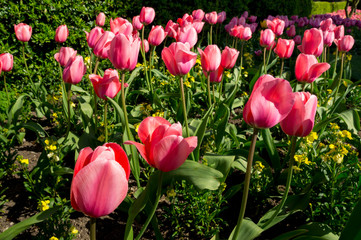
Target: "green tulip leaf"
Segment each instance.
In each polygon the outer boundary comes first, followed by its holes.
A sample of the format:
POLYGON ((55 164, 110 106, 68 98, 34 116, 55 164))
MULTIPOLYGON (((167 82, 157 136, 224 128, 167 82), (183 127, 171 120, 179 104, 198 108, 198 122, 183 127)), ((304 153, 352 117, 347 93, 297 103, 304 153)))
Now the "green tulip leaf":
MULTIPOLYGON (((236 240, 252 240, 259 236, 264 230, 258 226, 252 221, 247 219, 243 219, 237 236, 236 240)), ((234 230, 235 232, 236 227, 235 227, 232 232, 228 239, 229 240, 233 240, 234 230)))
POLYGON ((333 234, 331 228, 325 224, 316 222, 314 223, 309 223, 298 228, 299 229, 282 234, 274 239, 275 240, 283 240, 287 239, 300 240, 338 240, 339 238, 337 235, 333 234), (293 238, 291 237, 294 236, 293 238))
POLYGON ((198 160, 200 156, 199 157, 199 152, 206 130, 207 123, 210 116, 213 111, 213 106, 209 108, 209 109, 202 119, 201 122, 197 127, 195 131, 195 135, 196 135, 198 139, 198 143, 196 148, 193 152, 195 157, 196 162, 198 160))
POLYGON ((279 171, 281 168, 280 158, 275 146, 275 144, 272 136, 271 135, 270 129, 262 129, 261 132, 265 145, 267 151, 269 155, 272 165, 272 167, 276 169, 276 171, 279 171))
POLYGON ((361 200, 359 200, 354 209, 344 229, 341 233, 339 240, 356 240, 361 239, 361 229, 360 225, 361 219, 361 200))
POLYGON ((235 156, 229 156, 210 154, 206 154, 204 157, 204 158, 209 166, 219 171, 223 174, 223 179, 222 177, 221 182, 223 182, 225 181, 230 169, 233 162, 234 162, 235 156))

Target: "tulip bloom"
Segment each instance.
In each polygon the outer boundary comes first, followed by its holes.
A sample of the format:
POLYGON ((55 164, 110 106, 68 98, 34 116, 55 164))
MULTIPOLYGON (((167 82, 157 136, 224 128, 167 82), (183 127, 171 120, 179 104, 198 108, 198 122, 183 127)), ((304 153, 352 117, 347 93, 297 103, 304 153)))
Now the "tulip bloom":
POLYGON ((178 29, 177 41, 180 42, 185 43, 189 43, 191 49, 197 42, 198 40, 198 35, 196 29, 192 26, 194 25, 188 25, 186 26, 181 28, 180 30, 178 29))
POLYGON ((314 28, 307 30, 304 32, 304 36, 302 40, 302 45, 297 47, 302 53, 315 55, 317 57, 321 55, 323 50, 323 34, 321 30, 314 28))
POLYGON ((179 123, 171 124, 166 120, 160 117, 148 117, 142 121, 138 129, 138 136, 143 144, 131 141, 124 142, 124 144, 130 144, 135 145, 143 158, 147 161, 149 165, 158 169, 164 172, 168 172, 179 168, 185 161, 189 155, 197 146, 197 137, 195 136, 184 138, 182 136, 182 125, 179 123))
POLYGON ((32 33, 32 27, 26 24, 22 23, 21 23, 17 25, 14 24, 14 28, 16 36, 18 40, 24 42, 28 42, 30 40, 32 33))
POLYGON ((72 206, 75 210, 80 211, 89 216, 96 218, 107 215, 114 211, 124 199, 126 197, 128 190, 128 181, 130 173, 130 165, 126 154, 122 148, 116 143, 107 143, 102 146, 97 147, 94 151, 88 146, 80 151, 75 167, 71 187, 71 192, 70 197, 72 206))
POLYGON ((231 35, 240 39, 241 40, 243 40, 248 41, 252 36, 252 32, 250 28, 249 27, 245 27, 241 25, 239 26, 235 26, 231 31, 231 35))
POLYGON ((89 32, 91 33, 85 32, 86 34, 87 42, 89 47, 93 49, 95 46, 97 42, 100 38, 103 35, 104 31, 103 29, 99 27, 95 27, 89 32))
POLYGON ((105 14, 102 12, 100 12, 96 18, 96 25, 99 26, 104 26, 105 22, 105 18, 106 18, 105 14))
POLYGON ((205 15, 205 21, 212 25, 216 24, 218 19, 218 17, 217 12, 214 11, 206 14, 205 15))
POLYGON ((324 45, 328 46, 329 47, 331 46, 335 39, 335 33, 333 31, 329 31, 325 30, 327 31, 323 31, 323 35, 324 45))
POLYGON ((198 20, 194 20, 196 21, 193 21, 192 25, 195 29, 198 34, 201 32, 205 23, 206 22, 202 22, 198 20))
POLYGON ((161 44, 165 38, 166 36, 164 29, 162 26, 153 26, 149 34, 148 39, 149 44, 154 45, 152 46, 157 46, 161 44))
POLYGON ((308 135, 312 130, 314 125, 315 115, 317 107, 317 97, 307 92, 295 92, 295 102, 290 112, 285 119, 280 122, 280 125, 282 129, 287 135, 300 137, 304 137, 308 135))
POLYGON ((165 31, 168 36, 173 38, 176 39, 177 39, 178 33, 179 24, 177 23, 175 23, 171 20, 169 20, 165 28, 165 31))
POLYGON ((144 38, 143 43, 141 47, 141 49, 145 51, 147 53, 149 50, 149 44, 147 40, 145 39, 144 38))
POLYGON ((330 31, 331 25, 332 27, 333 22, 332 18, 328 18, 328 19, 321 21, 320 25, 320 29, 323 31, 330 31))
POLYGON ((339 39, 343 37, 344 35, 344 27, 345 26, 341 25, 339 26, 334 29, 335 35, 335 39, 339 39))
POLYGON ((286 32, 288 37, 293 37, 297 34, 296 33, 295 25, 291 25, 290 27, 286 32))
POLYGON ((302 39, 300 35, 296 35, 294 38, 295 44, 297 45, 301 44, 302 40, 302 39))
POLYGON ((65 67, 63 71, 63 81, 67 83, 74 84, 75 84, 79 83, 86 72, 86 68, 82 56, 72 56, 74 57, 70 58, 65 67))
POLYGON ((194 10, 192 13, 192 15, 194 20, 198 20, 202 21, 204 17, 205 14, 203 10, 199 9, 198 10, 194 10))
POLYGON ((108 57, 111 62, 115 68, 122 70, 128 70, 130 71, 134 69, 137 63, 138 59, 140 45, 141 41, 139 37, 135 38, 131 36, 127 36, 121 33, 115 36, 110 45, 108 52, 108 57))
POLYGON ((60 63, 60 65, 64 67, 68 62, 70 58, 74 58, 78 52, 73 49, 74 48, 66 47, 61 47, 60 51, 54 55, 55 60, 60 63))
POLYGON ((220 65, 221 61, 221 54, 220 50, 217 45, 209 45, 202 51, 199 47, 198 50, 199 54, 200 52, 201 58, 201 62, 203 71, 208 72, 214 71, 217 70, 220 65))
POLYGON ((143 27, 143 25, 140 21, 140 17, 139 15, 134 17, 133 16, 133 20, 132 22, 133 28, 137 30, 141 30, 143 27))
POLYGON ((296 60, 295 69, 295 74, 298 81, 303 82, 311 83, 317 78, 324 72, 328 70, 331 66, 327 63, 319 63, 314 55, 309 55, 300 53, 296 60))
POLYGON ((246 123, 256 128, 270 128, 274 126, 284 119, 288 115, 291 110, 294 103, 294 94, 291 87, 289 82, 283 79, 277 78, 267 74, 260 77, 255 84, 251 95, 243 110, 243 117, 246 123))
POLYGON ((265 47, 267 48, 271 47, 274 43, 275 37, 275 35, 273 31, 269 29, 266 29, 261 31, 260 43, 261 47, 265 47))
POLYGON ((224 50, 222 52, 221 58, 221 62, 220 64, 223 68, 228 69, 229 69, 233 68, 237 60, 239 53, 239 51, 233 48, 229 48, 227 45, 224 50))
POLYGON ((210 82, 216 82, 218 83, 222 81, 223 73, 224 68, 220 65, 217 70, 207 73, 207 72, 203 70, 203 72, 206 78, 208 78, 208 74, 209 74, 209 78, 210 82))
POLYGON ((295 41, 291 40, 283 39, 279 38, 277 44, 276 49, 275 47, 274 52, 281 58, 290 58, 293 52, 295 43, 293 42, 295 41))
POLYGON ((223 23, 225 21, 226 17, 226 13, 227 12, 223 11, 219 13, 218 12, 217 19, 217 23, 223 23))
POLYGON ((270 29, 277 35, 275 36, 279 36, 282 35, 284 30, 285 24, 285 22, 284 21, 277 18, 276 18, 271 21, 270 20, 266 20, 267 26, 270 29))
POLYGON ((12 70, 13 66, 13 55, 12 55, 8 53, 4 53, 0 55, 0 61, 1 65, 0 70, 5 71, 3 72, 8 72, 12 70))
POLYGON ((121 18, 117 18, 113 20, 111 17, 110 24, 111 32, 112 32, 116 35, 119 33, 123 33, 124 35, 128 35, 132 34, 133 30, 133 26, 132 25, 128 20, 121 18))
POLYGON ((106 31, 105 32, 99 39, 96 43, 93 50, 95 55, 98 57, 103 58, 103 59, 108 58, 108 51, 110 47, 110 44, 113 39, 115 36, 114 32, 106 31))
POLYGON ((163 49, 161 55, 164 62, 168 70, 171 74, 175 76, 186 75, 195 64, 197 59, 197 54, 191 51, 190 52, 190 47, 188 43, 174 42, 168 48, 166 47, 163 49))
POLYGON ((354 43, 355 42, 353 37, 351 35, 347 35, 337 40, 336 38, 335 42, 337 46, 339 51, 342 52, 347 52, 353 47, 354 43))
POLYGON ((69 31, 66 25, 63 25, 59 26, 56 30, 55 37, 55 41, 59 43, 61 43, 65 42, 69 34, 69 31))
MULTIPOLYGON (((104 73, 104 77, 94 74, 89 75, 89 79, 90 79, 93 85, 95 92, 99 98, 106 100, 106 97, 113 98, 116 96, 121 89, 121 84, 119 80, 119 76, 117 70, 109 69, 107 69, 104 73)), ((125 87, 129 87, 127 83, 125 83, 125 87)))
POLYGON ((141 23, 143 23, 147 25, 148 25, 153 22, 153 21, 155 17, 155 10, 153 8, 149 7, 143 7, 141 10, 140 17, 139 19, 141 23))

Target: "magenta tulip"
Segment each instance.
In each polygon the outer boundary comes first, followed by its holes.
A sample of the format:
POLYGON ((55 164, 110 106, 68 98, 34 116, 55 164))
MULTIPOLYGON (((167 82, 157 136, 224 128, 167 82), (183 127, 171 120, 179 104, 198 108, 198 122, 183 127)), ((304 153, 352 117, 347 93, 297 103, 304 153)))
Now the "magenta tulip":
POLYGON ((334 29, 335 35, 335 39, 341 39, 344 35, 344 27, 345 26, 341 25, 339 26, 334 29))
POLYGON ((96 18, 96 25, 99 26, 104 26, 105 22, 105 18, 106 18, 105 14, 102 12, 100 12, 96 18))
POLYGON ((296 59, 295 70, 296 79, 301 82, 304 82, 311 83, 317 78, 324 72, 328 70, 331 66, 327 63, 319 63, 314 55, 309 55, 301 53, 296 59))
POLYGON ((249 27, 245 27, 241 25, 237 26, 235 26, 231 31, 231 35, 236 37, 240 39, 241 40, 248 41, 252 36, 252 32, 250 28, 249 27))
POLYGON ((227 12, 223 11, 219 13, 218 12, 217 19, 217 23, 223 23, 225 21, 226 17, 226 13, 227 12))
POLYGON ((14 24, 14 28, 16 36, 18 40, 24 42, 28 42, 30 40, 32 33, 32 27, 26 24, 22 23, 21 23, 17 25, 14 24))
POLYGON ((293 37, 297 34, 296 33, 295 25, 291 25, 290 27, 286 32, 288 37, 293 37))
POLYGON ((128 35, 132 34, 133 30, 133 26, 132 25, 128 20, 121 18, 117 18, 113 20, 111 18, 110 23, 111 32, 112 32, 116 35, 119 33, 123 33, 124 35, 128 35))
MULTIPOLYGON (((89 75, 89 79, 90 79, 93 85, 95 92, 99 98, 106 99, 106 97, 113 98, 116 96, 121 89, 121 84, 119 80, 119 76, 117 70, 109 69, 107 69, 104 73, 104 77, 94 74, 89 75)), ((125 83, 125 87, 129 86, 127 85, 129 84, 125 83)))
POLYGON ((148 39, 149 44, 154 45, 152 46, 157 46, 161 44, 165 38, 166 36, 166 34, 163 27, 159 25, 157 26, 153 26, 149 34, 148 39))
POLYGON ((309 29, 304 32, 304 36, 302 40, 302 45, 298 46, 298 48, 302 53, 315 55, 317 57, 321 55, 323 50, 323 34, 321 30, 314 28, 310 29, 309 29))
POLYGON ((103 58, 103 59, 108 58, 108 51, 110 47, 110 44, 113 39, 115 36, 114 32, 106 31, 104 33, 99 39, 96 43, 93 50, 95 55, 98 57, 103 58))
POLYGON ((280 37, 277 42, 276 49, 275 47, 274 51, 279 57, 280 58, 290 58, 293 52, 295 43, 294 42, 293 40, 281 39, 280 37))
POLYGON ((187 43, 189 44, 191 48, 197 43, 198 39, 198 35, 196 29, 192 26, 194 25, 188 25, 186 26, 181 28, 180 31, 178 28, 178 33, 177 40, 178 42, 187 43))
POLYGON ((61 66, 63 66, 64 67, 68 62, 70 58, 74 58, 78 52, 73 49, 74 48, 66 47, 61 47, 60 51, 54 55, 55 60, 59 62, 61 66))
POLYGON ((203 71, 208 72, 214 71, 217 70, 220 65, 221 61, 221 52, 217 45, 209 45, 202 51, 199 47, 198 50, 199 54, 200 52, 201 58, 201 62, 203 71))
POLYGON ((295 44, 297 45, 301 44, 302 40, 302 39, 300 35, 296 35, 294 38, 295 44))
POLYGON ((270 29, 266 29, 261 31, 260 43, 261 47, 265 47, 268 48, 272 46, 274 44, 275 36, 274 32, 270 29))
POLYGON ((179 123, 171 124, 166 120, 160 117, 148 117, 142 121, 138 129, 138 136, 143 144, 131 141, 126 141, 125 144, 130 144, 135 145, 143 158, 147 161, 149 165, 158 169, 164 172, 168 172, 179 168, 185 161, 189 155, 197 146, 197 137, 195 136, 184 138, 182 136, 182 125, 179 123))
POLYGON ((308 135, 312 130, 314 125, 315 115, 317 107, 317 97, 307 92, 295 92, 295 102, 290 112, 285 119, 280 122, 280 125, 282 129, 287 135, 300 137, 304 137, 308 135))
POLYGON ((1 67, 0 67, 2 71, 7 72, 11 71, 13 67, 13 55, 12 55, 8 53, 2 53, 4 54, 0 54, 0 59, 1 67))
POLYGON ((327 31, 323 31, 323 35, 324 45, 328 46, 329 47, 331 46, 335 39, 335 33, 333 31, 329 31, 325 30, 327 31))
POLYGON ((334 40, 337 46, 339 51, 342 52, 347 52, 352 49, 353 46, 355 41, 354 42, 354 38, 350 35, 345 35, 339 39, 334 40))
POLYGON ((332 30, 330 29, 333 23, 332 18, 328 18, 328 19, 321 21, 320 25, 320 29, 323 31, 328 31, 332 30))
POLYGON ((218 19, 218 17, 217 12, 214 11, 206 14, 205 15, 205 21, 212 25, 216 24, 218 19))
POLYGON ((145 24, 148 25, 153 22, 153 21, 155 17, 155 10, 153 8, 149 7, 144 7, 141 9, 140 18, 140 22, 145 24))
POLYGON ((275 78, 270 75, 264 75, 259 78, 255 84, 251 95, 243 110, 243 117, 246 123, 256 128, 270 128, 274 126, 284 119, 288 115, 291 110, 294 103, 294 94, 291 87, 289 82, 283 79, 275 78))
POLYGON ((188 43, 174 42, 168 48, 166 47, 163 49, 161 55, 164 62, 168 70, 172 75, 177 76, 186 75, 195 64, 197 59, 197 54, 191 51, 190 52, 190 47, 188 43))
POLYGON ((131 35, 127 36, 121 33, 115 36, 110 45, 108 53, 108 57, 111 62, 115 68, 122 70, 128 70, 130 71, 134 69, 137 63, 138 59, 140 45, 141 41, 139 37, 133 38, 131 35))
POLYGON ((203 21, 205 13, 204 12, 202 9, 197 9, 199 10, 194 10, 192 13, 193 18, 194 20, 198 20, 203 21))
POLYGON ((143 43, 141 47, 141 49, 145 51, 147 53, 149 50, 149 44, 147 40, 145 39, 144 38, 143 43))
POLYGON ((62 43, 66 41, 69 34, 69 31, 66 25, 63 25, 59 26, 56 30, 55 37, 55 41, 59 43, 62 43))
POLYGON ((143 27, 143 25, 140 21, 140 17, 139 15, 134 17, 133 16, 133 20, 132 22, 133 28, 137 30, 141 30, 143 27))
POLYGON ((267 25, 267 27, 273 31, 276 35, 277 36, 278 36, 282 35, 284 30, 285 24, 285 22, 284 21, 277 18, 273 19, 272 21, 268 20, 266 21, 267 25))
POLYGON ((224 50, 222 52, 221 58, 221 62, 220 64, 223 68, 228 69, 229 69, 233 68, 237 60, 239 53, 239 51, 233 48, 229 48, 227 45, 224 50))
POLYGON ((86 34, 87 42, 89 47, 93 49, 95 46, 100 37, 103 35, 104 31, 103 29, 99 27, 94 27, 90 32, 90 33, 85 32, 86 34))
POLYGON ((116 143, 107 143, 102 146, 97 147, 94 151, 88 146, 80 151, 75 167, 71 187, 71 192, 70 197, 72 206, 75 210, 80 211, 89 216, 96 218, 107 215, 114 211, 124 199, 126 197, 128 190, 128 182, 130 171, 130 165, 126 154, 122 148, 116 143))
POLYGON ((70 58, 65 67, 63 71, 63 78, 64 82, 72 84, 76 84, 79 83, 86 72, 86 68, 82 56, 72 56, 74 57, 70 58))

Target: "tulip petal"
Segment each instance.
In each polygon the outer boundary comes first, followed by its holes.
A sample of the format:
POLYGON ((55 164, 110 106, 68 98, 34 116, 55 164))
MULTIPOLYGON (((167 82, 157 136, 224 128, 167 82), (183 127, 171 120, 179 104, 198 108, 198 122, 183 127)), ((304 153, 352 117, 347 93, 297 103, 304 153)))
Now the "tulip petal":
POLYGON ((175 76, 180 74, 179 73, 178 70, 176 66, 177 66, 174 56, 174 54, 171 50, 170 48, 164 48, 162 51, 161 55, 164 62, 168 70, 171 74, 175 76))
POLYGON ((161 125, 165 124, 166 125, 170 126, 172 125, 168 121, 163 118, 159 117, 147 117, 147 118, 143 120, 139 126, 138 131, 138 135, 142 143, 145 143, 148 137, 150 137, 153 133, 155 129, 161 125))
POLYGON ((130 171, 130 166, 127 155, 126 154, 122 147, 119 144, 115 143, 107 143, 103 146, 109 147, 112 149, 113 149, 115 156, 115 161, 117 161, 123 168, 125 172, 127 180, 129 179, 130 171))
POLYGON ((147 152, 145 147, 147 147, 143 144, 141 144, 137 142, 131 141, 125 141, 124 144, 127 144, 134 145, 137 149, 141 155, 147 162, 147 163, 153 167, 155 167, 155 166, 151 158, 147 156, 147 152))
POLYGON ((85 147, 87 148, 84 148, 80 151, 75 165, 73 177, 77 176, 76 175, 79 171, 80 170, 90 162, 93 152, 93 150, 89 147, 85 147))
POLYGON ((316 79, 331 67, 330 66, 328 63, 317 63, 313 65, 312 65, 309 71, 309 78, 308 82, 312 82, 316 79))

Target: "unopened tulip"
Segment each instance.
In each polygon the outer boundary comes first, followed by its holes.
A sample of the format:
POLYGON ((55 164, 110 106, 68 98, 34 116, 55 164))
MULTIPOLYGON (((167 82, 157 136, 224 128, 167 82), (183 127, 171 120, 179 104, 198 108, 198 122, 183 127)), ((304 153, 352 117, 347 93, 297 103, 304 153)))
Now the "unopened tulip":
POLYGON ((217 45, 209 45, 202 51, 199 47, 198 50, 199 54, 200 52, 201 58, 201 62, 203 71, 208 72, 214 71, 217 70, 220 65, 221 61, 221 54, 220 50, 217 45))
POLYGON ((248 19, 250 22, 251 23, 255 23, 257 19, 257 16, 251 15, 253 16, 248 17, 248 19))
POLYGON ((11 71, 13 67, 13 55, 12 55, 8 53, 2 53, 4 54, 0 54, 0 59, 1 67, 0 67, 2 71, 7 72, 11 71))
POLYGON ((281 39, 280 37, 277 42, 276 49, 275 47, 274 52, 281 58, 290 58, 293 52, 295 43, 294 42, 293 40, 281 39))
POLYGON ((139 15, 134 17, 133 16, 133 20, 132 22, 133 28, 137 30, 141 30, 143 27, 143 25, 140 21, 140 17, 139 15))
POLYGON ((192 25, 195 29, 198 34, 201 32, 205 23, 206 22, 202 22, 198 20, 194 20, 192 24, 192 25))
POLYGON ((335 35, 333 31, 329 31, 325 30, 327 31, 323 31, 323 35, 324 45, 328 46, 329 47, 331 46, 335 39, 335 35))
POLYGON ((339 51, 342 52, 348 52, 353 47, 354 43, 355 42, 353 37, 350 35, 346 35, 346 36, 339 38, 341 39, 335 40, 335 42, 337 46, 339 51))
POLYGON ((155 17, 155 10, 153 8, 149 7, 143 7, 140 14, 140 22, 145 24, 148 25, 153 22, 153 21, 155 17))
POLYGON ((225 21, 226 17, 226 13, 227 12, 223 11, 219 13, 218 12, 217 19, 217 23, 223 23, 225 21))
POLYGON ((243 117, 246 123, 256 128, 270 128, 274 126, 284 119, 288 115, 291 110, 294 103, 294 94, 291 87, 290 83, 284 79, 276 78, 270 75, 264 75, 259 78, 255 84, 251 95, 243 110, 243 117))
POLYGON ((188 25, 186 26, 181 28, 178 33, 177 40, 178 42, 187 43, 189 44, 191 48, 197 43, 198 39, 198 35, 196 29, 192 26, 194 25, 188 25))
POLYGON ((288 37, 293 37, 297 34, 296 33, 295 25, 291 25, 290 27, 286 32, 288 37))
POLYGON ((69 33, 68 29, 66 25, 63 25, 59 26, 56 30, 55 37, 55 41, 59 43, 61 43, 65 42, 69 34, 69 33))
POLYGON ((172 75, 177 76, 186 75, 195 64, 197 59, 197 54, 191 51, 190 52, 190 47, 188 43, 174 42, 168 48, 166 47, 163 49, 161 55, 164 62, 168 70, 172 75))
POLYGON ((168 121, 160 117, 148 117, 142 121, 138 129, 138 136, 143 144, 131 141, 126 141, 125 144, 130 144, 135 145, 143 158, 147 161, 149 165, 160 170, 160 171, 167 172, 177 169, 183 164, 189 155, 197 146, 197 137, 195 136, 184 138, 182 136, 182 126, 179 122, 174 124, 169 123, 168 121))
POLYGON ((267 27, 273 31, 276 35, 277 36, 278 36, 282 35, 284 30, 285 24, 285 22, 284 21, 277 18, 273 19, 272 21, 268 20, 266 21, 267 25, 267 27))
POLYGON ((333 23, 332 18, 328 18, 328 19, 321 21, 320 25, 320 29, 323 31, 330 31, 330 29, 333 23))
POLYGON ((241 25, 237 26, 235 26, 231 31, 231 36, 233 36, 239 38, 241 40, 243 40, 248 41, 252 36, 252 32, 250 28, 249 27, 245 27, 241 25))
POLYGON ((272 46, 274 44, 275 36, 274 32, 270 29, 266 29, 261 31, 260 43, 261 47, 267 47, 265 48, 272 46))
POLYGON ((112 32, 116 35, 119 33, 123 33, 124 35, 128 35, 132 34, 133 30, 133 25, 127 20, 119 17, 113 20, 111 18, 110 23, 111 32, 112 32))
POLYGON ((121 33, 115 36, 112 41, 108 53, 108 57, 111 62, 115 68, 122 70, 128 70, 130 71, 134 69, 137 63, 138 59, 140 45, 141 41, 140 38, 133 38, 131 35, 127 36, 121 33))
POLYGON ((254 51, 255 55, 257 56, 261 56, 262 54, 262 50, 256 50, 258 51, 254 51))
POLYGON ((290 112, 285 119, 284 119, 279 123, 282 129, 287 135, 300 137, 304 137, 308 135, 312 130, 314 125, 315 115, 317 107, 317 97, 307 92, 295 92, 295 102, 290 112))
POLYGON ((319 63, 314 55, 309 55, 301 53, 296 59, 295 70, 296 79, 301 82, 304 82, 311 83, 317 78, 324 72, 328 70, 331 66, 327 63, 319 63))
POLYGON ((97 147, 94 151, 88 146, 80 151, 75 167, 71 187, 71 205, 75 210, 80 211, 89 216, 96 218, 107 215, 114 211, 124 199, 127 195, 128 189, 128 181, 130 173, 130 165, 126 154, 122 148, 116 143, 107 143, 102 146, 97 147))
POLYGON ((61 47, 60 51, 54 55, 55 60, 59 62, 62 67, 63 65, 63 67, 68 63, 69 59, 75 57, 77 53, 73 48, 67 47, 61 47))
POLYGON ((310 29, 309 29, 304 32, 304 36, 302 40, 302 45, 298 46, 298 48, 302 53, 315 55, 317 57, 321 55, 323 50, 323 34, 321 30, 314 28, 310 29))
POLYGON ((217 12, 214 11, 206 14, 205 13, 205 18, 206 22, 207 22, 212 25, 216 24, 218 19, 218 17, 217 12))
POLYGON ((210 77, 209 78, 210 82, 216 82, 218 83, 222 81, 223 71, 224 69, 220 64, 219 68, 214 71, 207 73, 207 72, 203 70, 203 72, 206 78, 208 78, 208 73, 210 77))
POLYGON ((157 46, 161 44, 165 38, 166 36, 164 29, 162 26, 158 25, 159 26, 153 26, 149 34, 148 39, 149 44, 154 45, 152 46, 157 46))
POLYGON ((83 57, 78 55, 71 58, 70 58, 65 67, 63 73, 63 78, 64 82, 72 84, 76 84, 79 83, 86 72, 86 68, 83 59, 83 57))
POLYGON ((141 49, 145 51, 147 53, 149 50, 149 44, 147 40, 145 39, 144 38, 143 43, 141 47, 141 49))
POLYGON ((221 58, 221 62, 220 64, 223 68, 228 69, 229 69, 233 68, 237 60, 239 53, 239 51, 233 48, 229 48, 227 45, 224 50, 222 52, 221 58))
POLYGON ((110 47, 110 44, 113 39, 115 36, 114 32, 106 31, 104 33, 99 39, 93 49, 94 53, 97 57, 104 58, 102 59, 108 58, 108 51, 110 47))
POLYGON ((302 40, 302 39, 300 35, 296 35, 294 38, 295 44, 297 45, 301 44, 302 40))
POLYGON ((16 36, 18 40, 24 42, 28 42, 30 40, 32 33, 32 27, 26 24, 22 23, 21 23, 17 25, 14 24, 14 28, 16 36))
POLYGON ((102 12, 100 12, 96 18, 96 25, 99 26, 104 26, 105 22, 105 18, 106 18, 105 14, 102 12))
POLYGON ((103 35, 104 31, 103 29, 99 27, 94 27, 90 32, 90 33, 85 32, 86 34, 87 41, 88 45, 90 48, 94 48, 97 42, 102 35, 103 35))
POLYGON ((203 10, 201 9, 197 9, 199 10, 194 10, 192 13, 193 18, 194 20, 198 20, 203 21, 204 16, 205 14, 203 10))
MULTIPOLYGON (((104 76, 102 77, 98 75, 94 74, 89 75, 89 79, 90 79, 93 85, 95 92, 99 98, 106 99, 106 97, 113 98, 116 96, 121 89, 121 84, 119 80, 119 76, 117 70, 109 69, 108 69, 104 72, 104 76)), ((127 85, 129 84, 125 83, 125 87, 129 86, 127 85)))

